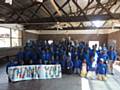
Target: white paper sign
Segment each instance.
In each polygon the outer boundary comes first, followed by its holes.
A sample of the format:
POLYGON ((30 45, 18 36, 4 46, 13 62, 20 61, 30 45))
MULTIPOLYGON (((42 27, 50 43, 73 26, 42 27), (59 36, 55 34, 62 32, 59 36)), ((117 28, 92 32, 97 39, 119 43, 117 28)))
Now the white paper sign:
POLYGON ((61 78, 62 77, 61 70, 61 65, 28 65, 24 66, 21 66, 9 67, 8 71, 8 75, 12 82, 13 81, 18 81, 25 80, 40 79, 48 79, 57 78, 61 78))

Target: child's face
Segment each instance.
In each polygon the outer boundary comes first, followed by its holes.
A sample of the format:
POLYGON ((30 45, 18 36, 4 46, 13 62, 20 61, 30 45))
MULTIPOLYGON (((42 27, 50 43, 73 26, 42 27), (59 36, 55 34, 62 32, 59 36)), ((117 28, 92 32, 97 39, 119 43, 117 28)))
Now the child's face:
POLYGON ((78 56, 76 56, 76 60, 78 60, 78 56))
POLYGON ((100 64, 103 64, 103 61, 100 61, 100 64))
POLYGON ((14 64, 18 64, 18 61, 14 61, 14 64))
POLYGON ((31 59, 30 62, 31 65, 33 63, 31 59))
POLYGON ((86 63, 86 59, 84 59, 83 62, 86 63))
POLYGON ((91 61, 93 62, 94 61, 94 57, 91 57, 91 61))

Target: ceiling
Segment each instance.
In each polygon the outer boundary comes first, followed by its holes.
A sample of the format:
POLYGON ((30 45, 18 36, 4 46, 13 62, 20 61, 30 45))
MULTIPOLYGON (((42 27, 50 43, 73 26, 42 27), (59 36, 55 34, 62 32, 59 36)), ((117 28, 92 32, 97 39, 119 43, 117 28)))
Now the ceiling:
MULTIPOLYGON (((24 27, 24 29, 35 30, 56 30, 60 29, 61 30, 82 30, 101 29, 112 29, 112 26, 115 24, 119 24, 120 22, 120 0, 43 0, 43 2, 38 2, 35 0, 13 0, 12 5, 5 3, 5 0, 0 0, 0 24, 4 24, 2 23, 9 24, 14 24, 14 23, 18 24, 22 24, 24 27)), ((116 29, 120 28, 120 27, 116 27, 115 29, 116 29)))

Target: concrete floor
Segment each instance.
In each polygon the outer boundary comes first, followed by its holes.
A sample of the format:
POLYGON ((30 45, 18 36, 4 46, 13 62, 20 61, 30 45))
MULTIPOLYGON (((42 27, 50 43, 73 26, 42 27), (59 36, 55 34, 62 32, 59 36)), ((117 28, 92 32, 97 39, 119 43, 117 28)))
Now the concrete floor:
POLYGON ((91 80, 85 79, 87 82, 88 80, 88 85, 85 81, 81 81, 84 80, 80 78, 79 76, 75 75, 62 75, 64 76, 60 79, 43 80, 37 80, 25 81, 13 83, 8 83, 7 76, 5 72, 5 66, 1 66, 3 67, 0 67, 0 90, 116 90, 120 90, 120 72, 116 70, 115 69, 115 74, 114 76, 108 75, 108 80, 106 81, 91 80), (85 88, 87 87, 89 86, 89 88, 87 89, 85 88))

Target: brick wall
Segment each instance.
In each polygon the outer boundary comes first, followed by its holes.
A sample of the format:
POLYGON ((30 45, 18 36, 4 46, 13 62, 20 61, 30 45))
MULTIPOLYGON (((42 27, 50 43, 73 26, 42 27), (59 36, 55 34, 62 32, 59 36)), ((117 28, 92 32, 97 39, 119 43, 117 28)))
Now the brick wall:
POLYGON ((116 47, 119 54, 120 56, 120 31, 118 31, 113 33, 112 33, 108 35, 108 40, 116 40, 116 47))
POLYGON ((108 35, 106 34, 103 35, 103 34, 98 35, 94 34, 68 34, 70 35, 62 34, 48 34, 50 35, 46 34, 41 34, 40 36, 39 34, 39 39, 42 40, 51 40, 49 39, 54 40, 62 40, 60 39, 65 38, 69 36, 74 40, 84 41, 88 42, 89 41, 100 41, 100 45, 104 43, 108 43, 107 42, 108 35))

